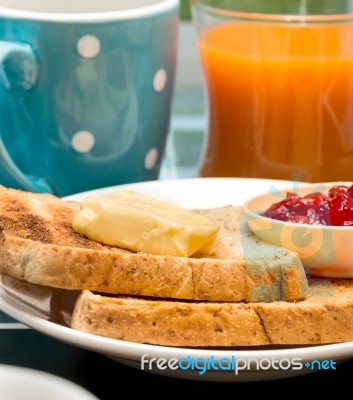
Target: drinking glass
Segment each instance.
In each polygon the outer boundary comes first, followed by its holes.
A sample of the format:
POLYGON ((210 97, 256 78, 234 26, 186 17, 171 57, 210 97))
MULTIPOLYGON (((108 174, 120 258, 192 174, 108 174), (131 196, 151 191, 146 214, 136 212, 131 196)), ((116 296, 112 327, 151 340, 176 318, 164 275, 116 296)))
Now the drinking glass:
POLYGON ((353 180, 353 0, 191 0, 193 20, 197 30, 198 49, 203 70, 207 102, 208 127, 199 172, 201 176, 222 176, 282 179, 298 179, 310 182, 353 180))

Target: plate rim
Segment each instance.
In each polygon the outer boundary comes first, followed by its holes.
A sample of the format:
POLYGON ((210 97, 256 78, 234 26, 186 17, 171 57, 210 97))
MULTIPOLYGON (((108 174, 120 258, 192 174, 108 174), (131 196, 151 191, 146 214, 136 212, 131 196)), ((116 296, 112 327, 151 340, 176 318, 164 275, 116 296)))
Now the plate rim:
POLYGON ((19 318, 20 322, 30 327, 57 339, 73 344, 79 347, 122 358, 127 355, 131 356, 131 353, 121 352, 122 348, 130 350, 134 349, 133 357, 127 358, 135 361, 140 360, 141 355, 150 352, 154 352, 153 356, 166 357, 167 352, 169 357, 184 357, 188 355, 196 357, 202 356, 206 357, 216 355, 220 358, 232 356, 237 356, 253 358, 257 359, 276 356, 280 357, 284 356, 289 357, 301 356, 303 361, 314 360, 310 356, 321 353, 319 357, 315 357, 315 359, 326 358, 334 354, 337 359, 347 358, 349 355, 353 356, 353 341, 333 344, 273 349, 245 350, 230 349, 205 348, 162 346, 149 344, 139 343, 104 337, 81 331, 50 321, 17 308, 4 300, 1 288, 5 287, 1 280, 0 287, 0 308, 6 312, 13 318, 19 318), (103 344, 103 348, 96 349, 99 344, 103 344), (49 333, 47 328, 50 327, 49 333), (350 349, 350 353, 346 352, 350 349))
MULTIPOLYGON (((0 287, 0 309, 23 324, 54 338, 76 346, 100 353, 109 357, 122 358, 134 361, 141 361, 142 354, 148 354, 154 357, 169 358, 181 358, 186 356, 201 357, 215 356, 220 358, 233 356, 259 359, 269 357, 301 357, 303 362, 331 358, 338 360, 353 358, 353 341, 348 342, 299 347, 268 349, 261 348, 254 350, 238 349, 197 348, 162 346, 150 344, 138 343, 108 338, 76 330, 39 317, 8 303, 4 297, 2 291, 4 286, 2 281, 0 287)), ((270 179, 244 178, 188 178, 184 179, 161 180, 119 185, 78 193, 63 198, 69 200, 75 200, 89 194, 102 193, 118 189, 135 188, 186 184, 193 185, 197 182, 224 184, 228 185, 241 182, 245 184, 254 184, 259 181, 264 184, 279 184, 284 187, 294 182, 270 179)), ((219 371, 220 376, 227 371, 219 371)))

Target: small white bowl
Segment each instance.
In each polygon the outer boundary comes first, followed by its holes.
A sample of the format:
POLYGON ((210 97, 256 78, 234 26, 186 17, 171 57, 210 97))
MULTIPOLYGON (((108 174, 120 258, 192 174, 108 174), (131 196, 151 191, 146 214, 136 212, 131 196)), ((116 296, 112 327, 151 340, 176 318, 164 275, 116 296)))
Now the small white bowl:
POLYGON ((68 380, 51 374, 28 368, 6 365, 0 365, 0 398, 3 400, 37 400, 41 399, 46 400, 98 400, 98 398, 78 385, 68 380))
POLYGON ((317 192, 321 192, 327 194, 329 189, 335 185, 342 185, 351 186, 353 182, 334 182, 315 184, 300 183, 295 182, 292 187, 278 191, 274 190, 252 198, 247 201, 244 205, 244 214, 247 220, 250 230, 257 236, 264 241, 276 245, 281 246, 287 249, 298 253, 306 270, 310 275, 322 277, 343 278, 353 278, 353 227, 345 226, 331 226, 315 225, 285 222, 265 217, 259 214, 267 209, 274 203, 283 200, 287 192, 292 192, 296 193, 300 196, 304 196, 310 193, 317 192))

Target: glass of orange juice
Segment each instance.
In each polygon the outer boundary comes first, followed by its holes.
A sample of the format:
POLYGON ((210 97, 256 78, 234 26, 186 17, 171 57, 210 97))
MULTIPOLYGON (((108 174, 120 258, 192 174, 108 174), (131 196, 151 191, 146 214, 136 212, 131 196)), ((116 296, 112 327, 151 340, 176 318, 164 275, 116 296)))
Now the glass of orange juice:
POLYGON ((295 177, 307 182, 332 181, 353 181, 353 0, 191 0, 193 18, 197 31, 198 45, 201 63, 203 69, 207 101, 208 130, 200 166, 200 176, 221 176, 291 179, 295 177))

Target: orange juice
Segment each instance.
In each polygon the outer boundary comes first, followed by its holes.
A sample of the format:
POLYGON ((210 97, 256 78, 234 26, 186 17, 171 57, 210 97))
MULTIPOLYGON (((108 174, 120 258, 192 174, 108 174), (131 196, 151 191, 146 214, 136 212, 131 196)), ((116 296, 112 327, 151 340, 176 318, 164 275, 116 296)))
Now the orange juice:
POLYGON ((204 30, 199 36, 199 47, 206 80, 208 102, 209 130, 200 172, 200 176, 230 176, 292 179, 294 174, 304 181, 316 182, 320 181, 353 180, 353 26, 348 24, 314 24, 310 25, 257 22, 230 22, 204 30))

